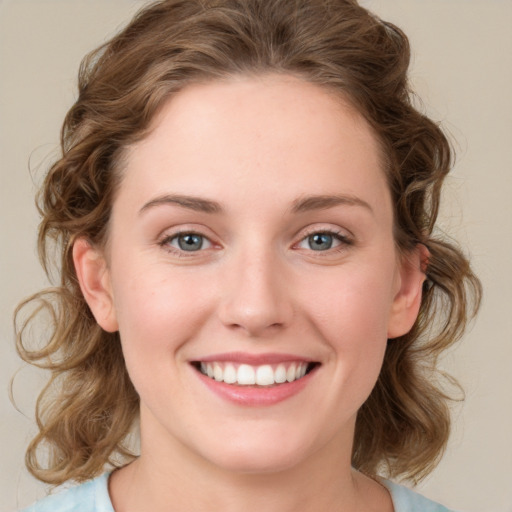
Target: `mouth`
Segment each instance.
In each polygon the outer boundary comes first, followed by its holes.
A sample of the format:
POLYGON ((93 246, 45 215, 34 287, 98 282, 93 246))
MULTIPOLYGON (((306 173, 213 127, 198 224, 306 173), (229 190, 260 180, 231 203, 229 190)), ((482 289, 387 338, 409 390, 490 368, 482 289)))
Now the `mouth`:
POLYGON ((275 387, 301 380, 320 365, 316 362, 296 361, 284 362, 276 364, 268 364, 254 365, 242 363, 219 361, 193 361, 192 366, 203 375, 217 382, 221 382, 233 386, 260 387, 264 388, 275 387))

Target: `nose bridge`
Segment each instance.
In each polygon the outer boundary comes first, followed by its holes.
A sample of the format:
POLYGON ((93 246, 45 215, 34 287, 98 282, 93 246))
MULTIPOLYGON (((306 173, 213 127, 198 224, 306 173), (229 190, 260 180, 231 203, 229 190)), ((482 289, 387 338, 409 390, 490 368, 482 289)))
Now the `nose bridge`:
POLYGON ((221 319, 225 325, 242 329, 251 335, 260 335, 269 328, 285 327, 289 322, 293 313, 289 289, 286 282, 286 273, 281 256, 271 249, 268 240, 266 246, 259 244, 252 244, 240 249, 233 257, 235 261, 231 268, 229 282, 220 311, 221 319))

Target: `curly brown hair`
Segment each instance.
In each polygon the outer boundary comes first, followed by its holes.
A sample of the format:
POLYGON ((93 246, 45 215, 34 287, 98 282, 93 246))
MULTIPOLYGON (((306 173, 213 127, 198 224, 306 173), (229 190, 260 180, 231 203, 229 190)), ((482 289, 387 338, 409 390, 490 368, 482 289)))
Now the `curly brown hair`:
POLYGON ((379 19, 352 0, 167 0, 154 2, 138 13, 124 30, 83 60, 79 74, 79 97, 66 116, 61 135, 62 156, 51 166, 37 200, 42 218, 39 231, 40 260, 48 274, 56 255, 48 249, 57 249, 60 283, 25 300, 17 309, 17 346, 22 359, 51 371, 51 380, 39 397, 36 413, 39 432, 27 449, 26 462, 34 477, 55 485, 69 479, 82 481, 98 475, 107 463, 118 465, 132 457, 124 443, 136 420, 139 400, 126 371, 118 333, 107 333, 98 326, 81 293, 72 259, 73 242, 80 236, 101 247, 107 240, 111 207, 119 182, 126 148, 146 135, 151 121, 169 97, 190 84, 234 76, 273 73, 290 74, 333 91, 349 100, 373 128, 379 141, 394 205, 395 240, 403 252, 423 243, 430 253, 419 316, 411 332, 388 344, 382 371, 373 392, 358 413, 352 464, 370 476, 380 472, 417 481, 434 468, 446 445, 450 424, 447 395, 435 378, 437 357, 461 336, 469 319, 477 310, 481 292, 480 285, 462 251, 435 232, 442 183, 452 164, 450 144, 438 125, 414 108, 407 80, 410 52, 407 37, 395 26, 379 19), (45 312, 51 316, 48 339, 37 347, 31 347, 27 336, 33 321, 45 312), (49 459, 42 463, 40 448, 48 447, 49 459))

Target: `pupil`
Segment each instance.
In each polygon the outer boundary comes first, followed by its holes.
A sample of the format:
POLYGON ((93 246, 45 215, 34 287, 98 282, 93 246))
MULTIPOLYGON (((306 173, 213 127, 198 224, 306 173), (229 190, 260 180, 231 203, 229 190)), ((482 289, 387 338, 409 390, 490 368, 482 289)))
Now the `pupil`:
POLYGON ((309 241, 310 245, 313 250, 326 250, 332 247, 333 240, 331 235, 327 234, 318 233, 313 235, 309 237, 309 241))
POLYGON ((199 250, 202 245, 202 238, 200 235, 190 234, 179 236, 178 243, 181 249, 187 251, 192 251, 199 250))

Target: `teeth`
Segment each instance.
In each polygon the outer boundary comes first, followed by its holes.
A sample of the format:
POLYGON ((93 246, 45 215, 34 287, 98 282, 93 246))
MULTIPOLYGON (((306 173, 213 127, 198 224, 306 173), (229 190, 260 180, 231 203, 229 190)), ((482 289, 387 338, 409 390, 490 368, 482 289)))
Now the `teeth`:
POLYGON ((296 368, 295 364, 292 364, 288 369, 287 371, 286 378, 288 382, 291 382, 295 380, 296 378, 296 368))
POLYGON ((270 386, 287 382, 292 382, 305 376, 307 369, 307 363, 293 363, 279 364, 276 366, 268 365, 253 366, 246 364, 241 364, 237 367, 231 363, 222 363, 218 362, 206 363, 202 362, 200 365, 200 372, 219 382, 244 386, 256 385, 261 386, 270 386))
POLYGON ((277 368, 275 372, 274 379, 275 383, 282 383, 286 382, 286 369, 284 365, 280 364, 277 368))
POLYGON ((263 386, 268 386, 274 384, 274 373, 270 365, 264 365, 258 367, 256 373, 256 384, 263 386))
POLYGON ((241 385, 253 385, 256 383, 255 372, 254 368, 249 365, 243 364, 239 366, 237 373, 237 383, 241 385))
POLYGON ((237 372, 235 368, 232 364, 227 364, 224 370, 224 377, 223 381, 226 383, 231 384, 237 382, 237 372))
POLYGON ((218 381, 223 381, 223 371, 220 365, 216 363, 215 362, 213 369, 213 375, 215 380, 218 381))

